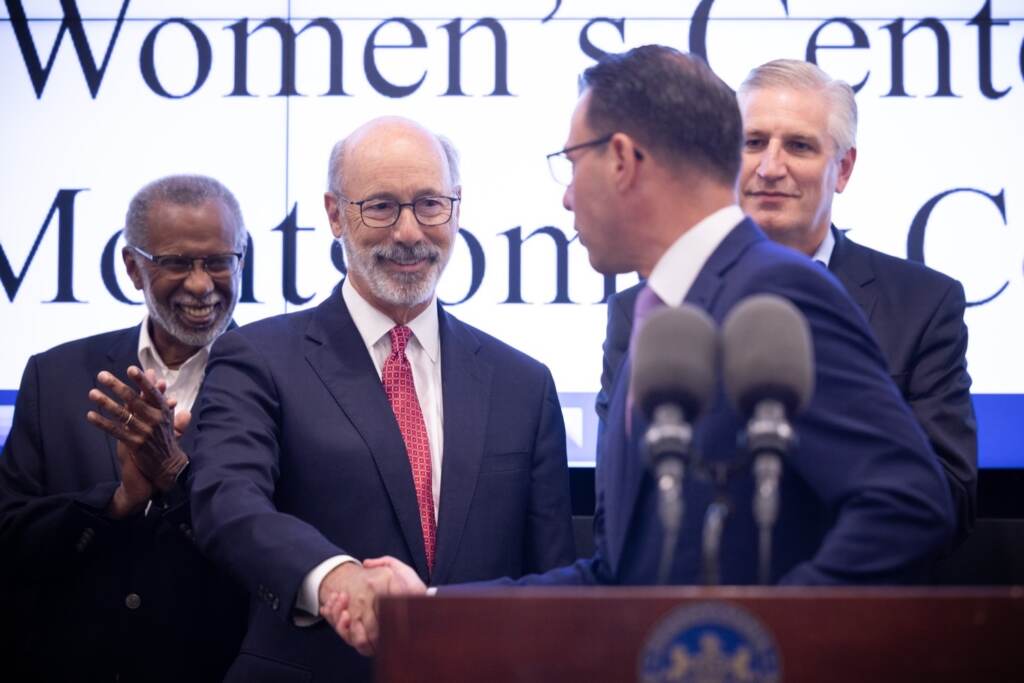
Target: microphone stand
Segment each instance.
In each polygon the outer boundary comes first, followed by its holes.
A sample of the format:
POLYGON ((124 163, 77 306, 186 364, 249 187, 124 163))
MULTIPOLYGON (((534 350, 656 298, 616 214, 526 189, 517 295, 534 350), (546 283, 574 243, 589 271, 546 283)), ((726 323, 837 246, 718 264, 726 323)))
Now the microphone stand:
POLYGON ((721 540, 725 524, 730 511, 728 503, 723 493, 708 506, 705 514, 702 535, 702 575, 704 585, 714 586, 721 584, 720 571, 720 554, 721 540))
POLYGON ((693 435, 692 429, 686 420, 682 410, 678 405, 667 403, 655 407, 652 422, 645 435, 645 444, 653 471, 658 492, 658 512, 663 531, 663 538, 657 578, 658 585, 668 584, 684 511, 683 492, 683 483, 685 475, 685 461, 689 453, 693 435))
POLYGON ((758 577, 760 585, 768 585, 771 581, 772 533, 779 514, 782 465, 781 457, 796 443, 796 436, 786 417, 786 409, 780 401, 766 398, 758 403, 747 426, 748 447, 754 459, 752 468, 755 480, 755 490, 752 505, 754 518, 758 528, 758 577))

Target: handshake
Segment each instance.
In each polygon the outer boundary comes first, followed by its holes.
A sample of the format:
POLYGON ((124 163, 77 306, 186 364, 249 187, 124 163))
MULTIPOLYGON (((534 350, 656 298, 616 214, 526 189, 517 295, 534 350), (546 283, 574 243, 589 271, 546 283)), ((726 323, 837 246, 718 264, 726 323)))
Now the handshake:
POLYGON ((377 615, 378 600, 381 596, 394 595, 424 595, 427 589, 413 568, 392 557, 387 556, 365 560, 361 565, 353 561, 341 564, 324 577, 319 589, 320 614, 346 642, 364 656, 372 656, 375 652, 379 635, 377 615))

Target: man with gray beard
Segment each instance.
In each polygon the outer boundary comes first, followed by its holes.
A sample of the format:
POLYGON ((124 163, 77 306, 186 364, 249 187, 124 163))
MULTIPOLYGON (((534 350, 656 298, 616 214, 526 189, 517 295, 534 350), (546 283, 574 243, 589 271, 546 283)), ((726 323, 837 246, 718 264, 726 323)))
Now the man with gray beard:
POLYGON ((198 411, 191 500, 198 541, 210 558, 236 575, 253 595, 249 629, 227 681, 368 681, 372 649, 349 649, 317 614, 331 595, 344 592, 360 626, 375 636, 374 591, 403 583, 389 568, 367 558, 394 556, 414 568, 422 582, 437 584, 521 575, 557 567, 574 559, 564 427, 552 377, 545 366, 458 320, 438 305, 435 289, 457 234, 461 195, 456 152, 449 142, 404 119, 386 118, 368 122, 335 146, 331 154, 325 205, 332 231, 345 247, 349 277, 317 308, 267 319, 225 334, 214 346, 198 411))
POLYGON ((134 285, 144 293, 147 311, 140 325, 67 343, 30 358, 17 396, 13 424, 0 461, 0 553, 3 591, 11 593, 0 618, 15 636, 0 637, 13 651, 1 659, 15 680, 219 681, 235 653, 244 627, 244 598, 240 590, 202 557, 195 546, 181 484, 187 459, 177 441, 203 378, 210 345, 229 326, 238 295, 247 235, 237 200, 220 182, 204 176, 168 176, 146 185, 132 198, 126 218, 123 260, 134 285))

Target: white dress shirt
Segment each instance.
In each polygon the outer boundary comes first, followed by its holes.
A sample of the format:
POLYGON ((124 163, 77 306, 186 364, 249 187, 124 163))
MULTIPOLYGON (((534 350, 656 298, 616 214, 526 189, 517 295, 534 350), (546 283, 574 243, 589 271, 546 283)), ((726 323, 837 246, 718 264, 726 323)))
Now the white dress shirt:
POLYGON ((815 253, 811 256, 812 260, 822 263, 827 268, 830 264, 831 257, 836 243, 831 226, 830 226, 826 233, 824 238, 815 253))
MULTIPOLYGON (((410 362, 417 396, 425 423, 431 454, 431 486, 436 521, 438 513, 443 449, 443 404, 438 310, 435 296, 424 311, 406 325, 413 331, 406 349, 406 356, 410 362)), ((347 278, 342 285, 342 296, 355 325, 370 355, 379 378, 382 374, 383 365, 391 351, 390 331, 397 323, 363 299, 347 278)), ((319 620, 319 588, 324 578, 336 567, 346 562, 359 562, 356 558, 344 554, 327 558, 307 574, 302 583, 292 616, 297 626, 309 626, 319 620)))
POLYGON ((201 348, 184 362, 178 369, 170 369, 165 363, 154 345, 148 329, 150 317, 147 313, 142 322, 139 338, 137 355, 141 366, 144 371, 154 370, 157 380, 164 380, 167 384, 166 397, 177 401, 176 410, 191 410, 203 380, 212 344, 201 348))
POLYGON ((647 280, 647 284, 666 305, 676 307, 682 304, 690 288, 708 259, 724 239, 745 217, 738 205, 730 205, 710 214, 679 237, 659 259, 647 280))

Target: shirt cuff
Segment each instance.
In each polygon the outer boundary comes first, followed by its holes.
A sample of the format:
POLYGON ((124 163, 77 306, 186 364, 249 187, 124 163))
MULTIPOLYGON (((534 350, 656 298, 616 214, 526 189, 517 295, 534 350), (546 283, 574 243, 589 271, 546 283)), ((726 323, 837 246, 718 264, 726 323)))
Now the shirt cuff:
POLYGON ((311 570, 303 579, 292 614, 292 618, 295 625, 301 627, 308 627, 320 621, 319 610, 319 588, 324 578, 335 568, 345 563, 352 562, 360 564, 358 560, 348 555, 338 555, 326 559, 311 570))
POLYGON ((437 595, 438 587, 434 586, 436 587, 431 587, 427 588, 426 593, 427 596, 433 596, 437 595))

